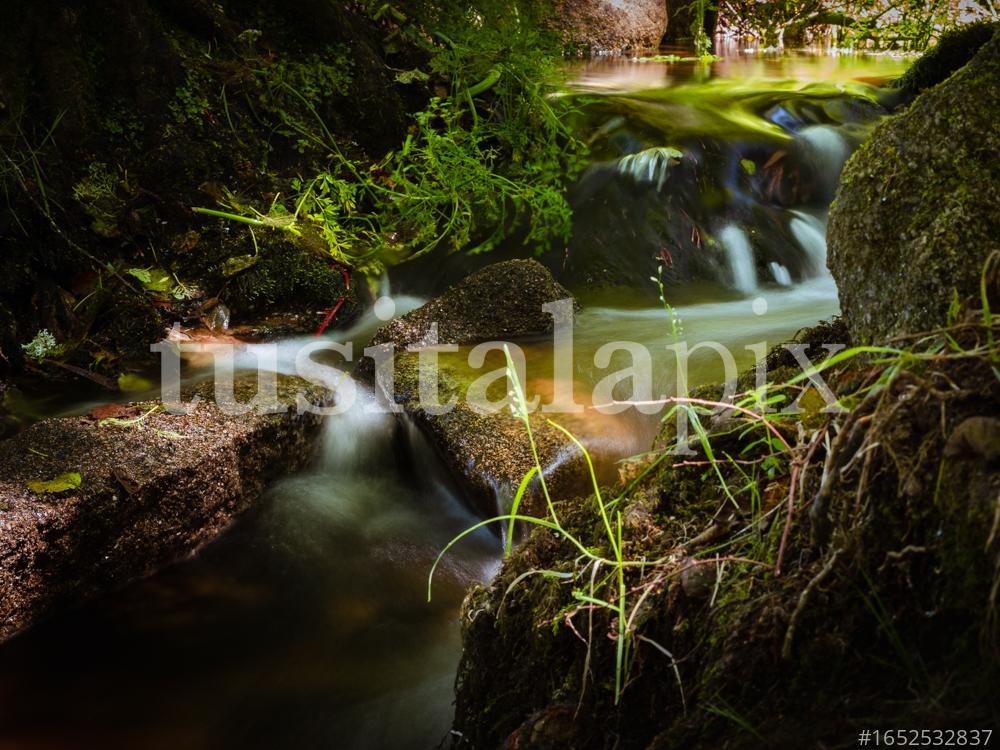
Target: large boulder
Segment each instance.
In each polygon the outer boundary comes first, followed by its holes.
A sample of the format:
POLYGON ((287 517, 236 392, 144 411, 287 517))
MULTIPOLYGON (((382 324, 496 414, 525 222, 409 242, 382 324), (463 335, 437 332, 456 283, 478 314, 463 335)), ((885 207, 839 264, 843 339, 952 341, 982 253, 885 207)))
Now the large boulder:
POLYGON ((665 0, 561 0, 556 6, 553 13, 553 24, 563 35, 569 45, 586 51, 592 54, 607 53, 631 53, 656 49, 667 27, 667 12, 665 0))
MULTIPOLYGON (((81 602, 150 573, 214 539, 261 495, 269 480, 302 467, 310 460, 322 418, 316 414, 294 410, 236 415, 205 399, 183 415, 149 410, 160 405, 156 402, 97 410, 93 416, 46 419, 0 445, 0 641, 5 640, 50 613, 81 602)), ((276 403, 291 404, 300 392, 318 406, 331 404, 331 395, 297 378, 280 378, 276 403)), ((237 383, 236 399, 246 400, 246 384, 237 383)))
POLYGON ((909 96, 914 96, 929 88, 942 82, 970 61, 976 54, 993 36, 1000 26, 997 22, 981 21, 957 27, 945 33, 934 47, 918 59, 893 85, 909 96))
POLYGON ((1000 60, 1000 34, 995 34, 969 63, 944 82, 922 93, 907 111, 882 123, 845 167, 830 217, 828 233, 828 264, 839 286, 843 314, 853 335, 860 341, 880 341, 905 333, 916 333, 943 325, 955 291, 962 299, 978 297, 981 273, 988 256, 1000 247, 1000 60))

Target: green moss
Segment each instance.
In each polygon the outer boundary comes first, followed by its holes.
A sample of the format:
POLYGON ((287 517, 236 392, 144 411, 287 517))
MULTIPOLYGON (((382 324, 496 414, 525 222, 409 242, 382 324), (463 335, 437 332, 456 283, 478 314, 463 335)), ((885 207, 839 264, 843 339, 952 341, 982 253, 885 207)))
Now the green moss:
POLYGON ((130 149, 139 149, 141 142, 141 138, 144 131, 144 126, 140 117, 133 111, 128 108, 127 102, 119 99, 103 117, 102 126, 104 130, 111 139, 125 142, 130 149))
POLYGON ((995 125, 1000 115, 1000 38, 999 34, 981 48, 973 61, 946 82, 920 95, 909 110, 882 123, 846 165, 828 225, 829 265, 839 285, 844 316, 856 341, 869 341, 932 329, 944 323, 954 288, 963 299, 978 296, 979 273, 1000 232, 1000 165, 994 155, 1000 151, 1000 132, 995 125))
POLYGON ((174 99, 168 105, 177 125, 193 124, 200 125, 206 120, 206 113, 211 112, 211 106, 206 89, 207 82, 202 74, 192 69, 188 71, 185 83, 177 88, 174 99))
POLYGON ((118 235, 118 225, 125 209, 125 198, 132 189, 126 173, 121 168, 113 168, 102 162, 96 161, 88 165, 86 175, 73 186, 73 196, 93 220, 91 228, 94 232, 104 237, 112 237, 118 235))
POLYGON ((918 59, 894 85, 910 94, 915 95, 945 80, 955 72, 969 62, 982 46, 990 40, 1000 25, 995 22, 981 21, 976 23, 959 26, 943 34, 935 47, 918 59))
POLYGON ((164 338, 166 327, 158 312, 148 297, 135 295, 125 290, 120 290, 113 295, 97 320, 92 339, 104 349, 121 355, 124 359, 137 361, 148 359, 150 355, 149 345, 164 338))
POLYGON ((233 277, 224 294, 224 298, 237 315, 268 312, 277 309, 317 310, 332 307, 345 292, 342 274, 328 263, 307 251, 303 251, 292 242, 281 240, 267 248, 260 248, 262 257, 253 266, 233 277))

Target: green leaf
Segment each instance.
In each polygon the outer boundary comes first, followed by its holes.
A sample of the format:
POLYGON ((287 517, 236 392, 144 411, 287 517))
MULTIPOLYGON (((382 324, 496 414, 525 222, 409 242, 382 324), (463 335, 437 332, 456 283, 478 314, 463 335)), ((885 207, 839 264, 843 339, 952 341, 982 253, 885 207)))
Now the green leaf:
POLYGON ((947 313, 946 323, 948 327, 955 325, 961 313, 961 301, 958 294, 957 288, 953 288, 953 292, 947 313))
POLYGON ((82 480, 80 473, 71 472, 62 474, 50 480, 45 481, 41 480, 26 481, 26 485, 37 494, 56 494, 78 488, 81 484, 82 480))
POLYGON ((163 269, 155 268, 148 271, 149 281, 145 282, 147 290, 155 292, 167 292, 174 287, 174 281, 171 274, 163 269))
POLYGON ((226 277, 231 277, 255 265, 258 261, 258 257, 254 255, 241 255, 229 258, 222 264, 222 274, 226 277))
POLYGON ((155 432, 159 435, 166 438, 173 440, 186 440, 190 437, 174 431, 170 430, 164 430, 156 429, 155 432))
POLYGON ((522 479, 513 501, 510 513, 511 517, 509 523, 506 545, 504 556, 509 557, 511 553, 515 526, 515 519, 521 502, 530 481, 538 470, 537 466, 533 466, 525 475, 522 479))
POLYGON ((126 271, 133 276, 146 286, 151 283, 152 278, 149 270, 140 268, 131 268, 126 271))

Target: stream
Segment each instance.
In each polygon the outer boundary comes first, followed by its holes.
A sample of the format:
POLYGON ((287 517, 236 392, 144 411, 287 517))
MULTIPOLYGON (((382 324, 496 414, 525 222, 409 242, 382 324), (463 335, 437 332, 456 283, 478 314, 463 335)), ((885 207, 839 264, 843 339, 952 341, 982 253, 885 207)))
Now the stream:
MULTIPOLYGON (((433 600, 426 603, 427 571, 442 546, 476 521, 421 433, 403 421, 367 411, 360 407, 328 419, 311 469, 273 484, 263 501, 220 539, 190 558, 76 611, 54 618, 0 648, 0 750, 50 750, 58 748, 432 748, 448 738, 460 642, 458 612, 466 588, 490 579, 500 561, 499 537, 484 529, 454 549, 435 578, 433 600)), ((593 365, 597 348, 618 338, 641 343, 653 353, 656 391, 671 393, 674 386, 668 317, 648 276, 663 261, 671 300, 689 346, 710 339, 731 348, 741 369, 756 361, 749 344, 772 346, 839 311, 835 285, 825 270, 825 211, 842 162, 876 120, 877 84, 902 72, 898 59, 792 54, 771 57, 736 53, 712 65, 606 60, 577 65, 565 95, 579 99, 581 135, 591 144, 593 163, 573 192, 577 217, 571 263, 554 268, 584 305, 576 319, 574 380, 583 392, 609 371, 593 365), (621 266, 604 285, 590 283, 613 255, 621 266)), ((628 415, 573 426, 607 464, 647 449, 660 417, 628 415)), ((541 390, 552 369, 551 343, 525 342, 529 385, 541 390)), ((720 379, 719 357, 706 350, 692 358, 691 385, 720 379)), ((361 345, 379 323, 370 316, 337 337, 361 345)), ((68 395, 52 413, 84 413, 93 404, 68 395)), ((424 290, 419 297, 396 297, 397 315, 421 303, 424 290)))

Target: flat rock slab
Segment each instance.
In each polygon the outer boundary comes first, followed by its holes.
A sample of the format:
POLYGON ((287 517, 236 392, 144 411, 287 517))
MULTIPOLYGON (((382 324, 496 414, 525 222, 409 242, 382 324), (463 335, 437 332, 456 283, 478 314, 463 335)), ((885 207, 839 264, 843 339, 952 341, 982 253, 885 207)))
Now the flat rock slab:
MULTIPOLYGON (((215 404, 203 400, 187 414, 150 413, 138 423, 127 427, 89 417, 47 419, 0 445, 0 641, 5 640, 50 613, 65 608, 149 574, 216 538, 238 515, 250 507, 271 480, 302 467, 310 460, 322 420, 319 415, 290 410, 269 414, 228 415, 215 404), (26 482, 51 480, 66 473, 80 474, 80 487, 54 494, 33 492, 26 482)), ((281 402, 301 386, 314 403, 330 403, 330 395, 295 379, 286 379, 278 392, 281 402)), ((160 406, 153 401, 137 407, 160 406)))
MULTIPOLYGON (((419 396, 420 366, 418 355, 405 349, 417 350, 428 345, 431 325, 436 323, 438 344, 471 344, 487 341, 509 341, 548 334, 554 330, 554 318, 542 306, 572 297, 541 264, 533 260, 513 260, 493 264, 474 273, 423 306, 381 327, 371 343, 396 347, 393 392, 388 394, 375 375, 371 358, 363 359, 354 373, 362 381, 374 385, 380 396, 399 405, 430 439, 473 507, 484 517, 508 511, 507 505, 526 473, 535 465, 525 426, 507 410, 486 414, 471 407, 465 399, 469 376, 440 363, 437 374, 439 403, 457 402, 452 410, 441 414, 421 403, 419 396)), ((572 496, 585 488, 588 477, 583 456, 572 442, 539 415, 531 415, 534 437, 549 490, 554 497, 572 496)), ((525 494, 522 511, 545 516, 546 508, 537 479, 525 494)))
MULTIPOLYGON (((417 354, 405 353, 396 356, 396 401, 429 438, 474 509, 485 518, 510 512, 510 504, 522 479, 534 467, 535 462, 525 425, 506 408, 491 414, 476 410, 464 399, 468 382, 463 373, 443 367, 437 373, 440 404, 456 399, 455 407, 444 413, 437 413, 421 404, 418 393, 420 364, 417 354)), ((546 486, 553 500, 584 495, 590 483, 584 456, 574 444, 540 414, 534 412, 530 417, 535 446, 546 480, 546 486)), ((528 486, 518 512, 543 518, 548 514, 541 486, 536 477, 528 486)), ((563 420, 570 428, 574 424, 564 416, 563 420)))

